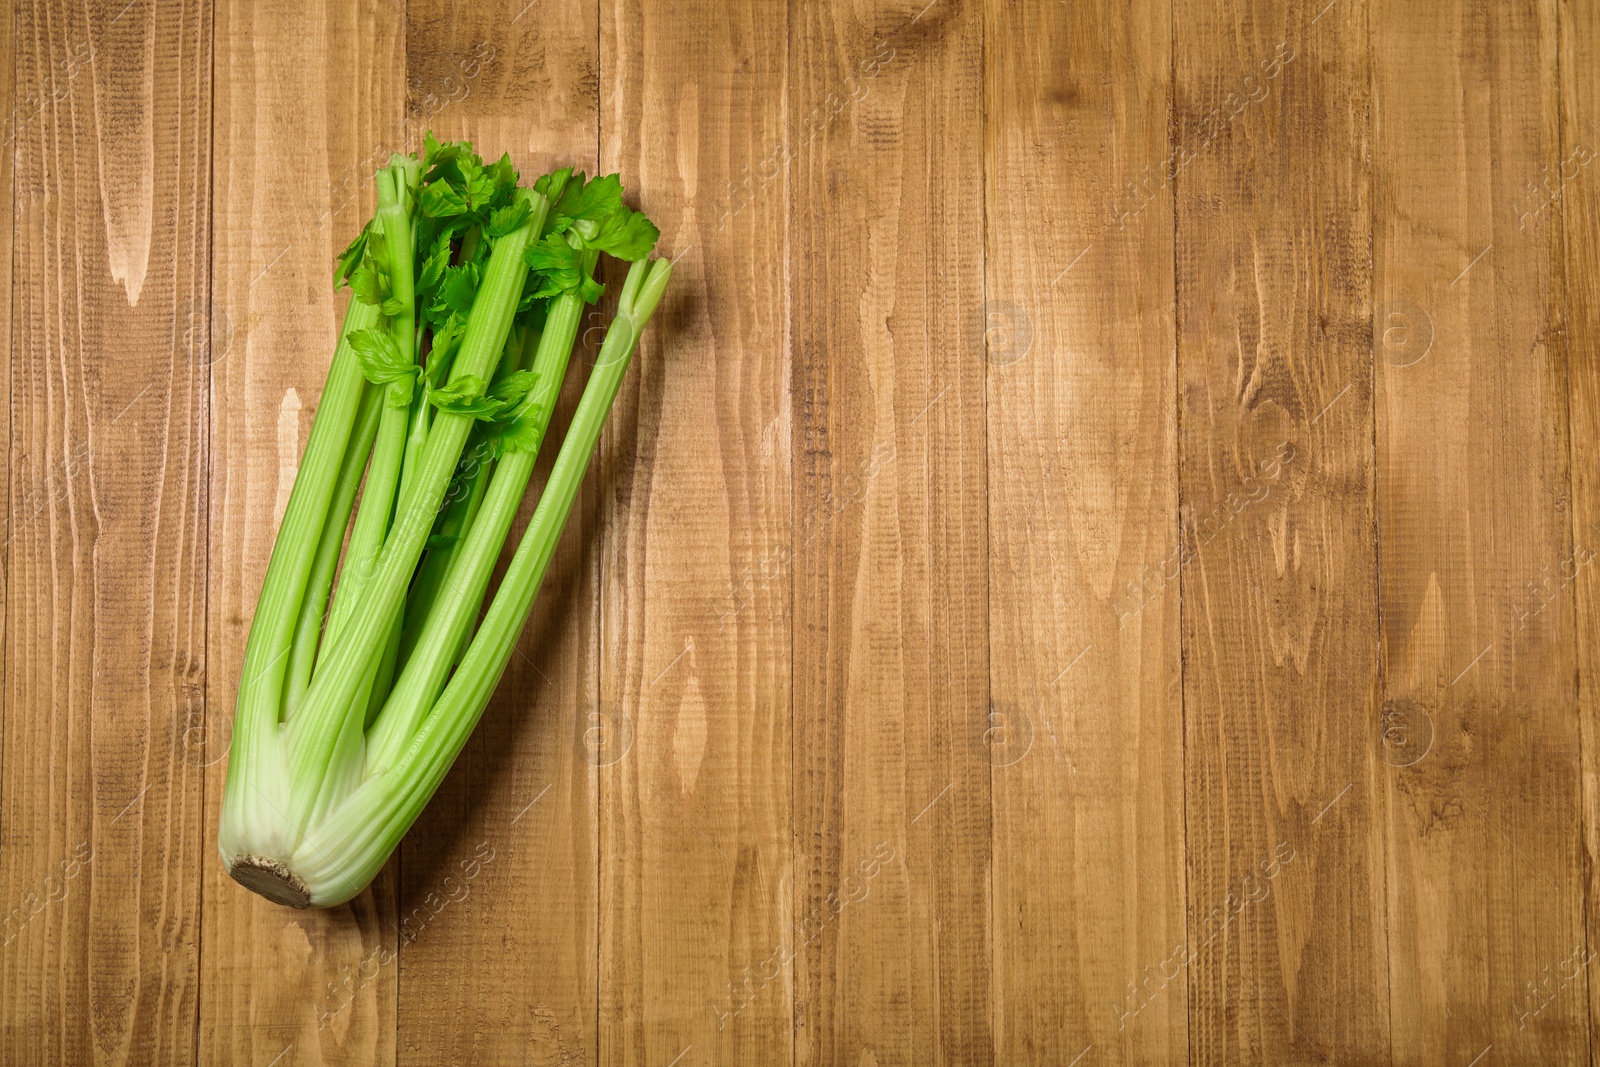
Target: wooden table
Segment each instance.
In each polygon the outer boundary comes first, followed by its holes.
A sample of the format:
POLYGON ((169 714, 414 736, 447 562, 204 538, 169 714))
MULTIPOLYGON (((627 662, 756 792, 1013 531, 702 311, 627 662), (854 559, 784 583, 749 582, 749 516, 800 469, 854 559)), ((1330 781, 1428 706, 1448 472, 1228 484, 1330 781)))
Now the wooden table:
POLYGON ((0 788, 0 1063, 319 1064, 1543 1064, 1587 1062, 1599 1010, 1599 677, 1600 298, 1600 5, 1579 0, 815 0, 576 0, 23 3, 0 23, 1 185, 13 223, 0 229, 9 481, 0 788), (216 857, 216 821, 244 636, 343 305, 329 287, 331 259, 371 211, 373 166, 429 128, 511 154, 526 176, 563 163, 623 174, 677 264, 673 290, 638 357, 518 657, 455 772, 372 889, 327 913, 283 910, 229 882, 216 857))

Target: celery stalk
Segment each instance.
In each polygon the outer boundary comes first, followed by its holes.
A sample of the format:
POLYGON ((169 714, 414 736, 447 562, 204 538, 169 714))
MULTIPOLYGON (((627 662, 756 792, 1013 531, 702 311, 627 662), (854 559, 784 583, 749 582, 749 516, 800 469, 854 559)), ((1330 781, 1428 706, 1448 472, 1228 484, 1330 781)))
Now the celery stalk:
POLYGON ((269 564, 245 651, 218 843, 224 863, 235 880, 279 903, 300 907, 337 905, 368 884, 433 793, 487 705, 526 620, 624 372, 670 275, 670 265, 647 259, 659 231, 624 205, 615 175, 589 180, 561 170, 522 190, 508 158, 486 165, 465 143, 441 144, 427 136, 425 158, 397 156, 377 176, 377 213, 340 259, 337 274, 353 291, 308 443, 269 564), (480 624, 480 607, 530 478, 566 373, 583 308, 601 294, 593 273, 599 252, 632 261, 619 305, 535 513, 480 624), (477 469, 457 472, 468 441, 490 453, 477 469), (438 514, 453 474, 463 494, 438 514))

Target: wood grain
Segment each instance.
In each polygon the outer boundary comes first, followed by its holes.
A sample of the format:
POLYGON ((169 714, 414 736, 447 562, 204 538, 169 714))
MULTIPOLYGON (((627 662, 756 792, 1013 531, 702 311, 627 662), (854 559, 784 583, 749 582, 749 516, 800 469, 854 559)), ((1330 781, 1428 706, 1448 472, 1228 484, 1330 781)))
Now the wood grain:
POLYGON ((1185 943, 1183 758, 1177 586, 1162 576, 1176 548, 1177 480, 1171 181, 1159 180, 1170 154, 1167 125, 1171 62, 1167 4, 1079 3, 1071 7, 989 3, 985 45, 987 264, 986 298, 991 723, 982 748, 993 765, 995 1062, 1064 1064, 1091 1051, 1104 1062, 1177 1062, 1186 1057, 1186 969, 1173 952, 1185 943), (1154 176, 1147 203, 1125 202, 1127 186, 1154 176), (1029 204, 1057 205, 1055 224, 1042 228, 1029 204))
MULTIPOLYGON (((12 218, 0 222, 0 351, 4 351, 5 371, 0 378, 0 436, 5 454, 4 470, 0 472, 0 485, 4 485, 3 533, 5 550, 0 550, 0 606, 6 606, 0 613, 0 650, 4 650, 6 638, 8 569, 3 563, 9 554, 12 514, 10 492, 13 446, 11 431, 11 386, 13 375, 12 321, 14 212, 7 212, 12 218)), ((18 127, 15 86, 17 46, 16 5, 0 6, 0 40, 10 44, 0 46, 0 130, 0 205, 14 208, 15 146, 18 127)), ((12 832, 9 808, 0 808, 0 908, 0 950, 8 951, 21 930, 21 916, 14 911, 14 884, 5 856, 12 832)), ((32 994, 33 982, 10 964, 0 964, 0 1003, 7 1007, 7 1019, 17 1015, 12 1009, 18 1000, 32 994)), ((9 702, 0 697, 0 782, 4 779, 7 707, 9 702)), ((0 1029, 7 1044, 18 1044, 17 1023, 0 1029)), ((6 796, 0 783, 0 798, 6 796)), ((6 692, 0 683, 0 695, 6 692)))
MULTIPOLYGON (((25 1, 0 9, 0 308, 7 537, 0 577, 0 1064, 969 1064, 1600 1064, 1600 578, 1600 85, 1594 81, 1600 9, 1581 0, 831 1, 547 0, 269 5, 249 0, 25 1), (372 211, 371 171, 431 127, 537 173, 559 164, 614 171, 657 223, 677 277, 637 356, 526 635, 476 736, 389 868, 350 906, 292 913, 245 894, 218 865, 214 842, 240 660, 265 564, 313 416, 345 298, 329 291, 330 261, 372 211)), ((609 309, 600 305, 555 418, 560 439, 609 309)))
POLYGON ((841 0, 799 9, 791 35, 791 130, 818 130, 797 154, 793 172, 794 312, 796 503, 794 585, 796 780, 796 1061, 802 1063, 993 1062, 989 918, 990 765, 981 746, 989 712, 983 329, 982 9, 970 2, 877 6, 841 0))
POLYGON ((1191 1057, 1201 1062, 1378 1063, 1388 1055, 1380 779, 1371 743, 1377 680, 1371 386, 1366 4, 1345 0, 1318 13, 1302 5, 1179 3, 1175 9, 1175 138, 1194 158, 1177 178, 1177 272, 1183 539, 1191 557, 1181 569, 1187 773, 1189 938, 1199 957, 1189 964, 1191 1057))
POLYGON ((1586 999, 1576 987, 1524 1007, 1528 987, 1584 947, 1578 820, 1579 757, 1570 597, 1526 605, 1529 589, 1570 554, 1566 486, 1566 375, 1561 344, 1550 343, 1560 320, 1560 211, 1538 211, 1525 186, 1558 163, 1553 3, 1499 5, 1492 24, 1480 9, 1393 3, 1374 9, 1374 161, 1377 189, 1374 259, 1380 315, 1417 307, 1432 332, 1432 352, 1405 352, 1380 362, 1377 436, 1385 715, 1431 733, 1432 748, 1390 771, 1390 962, 1397 1062, 1469 1059, 1490 1045, 1511 1061, 1561 1063, 1587 1060, 1586 999))
POLYGON ((193 355, 204 350, 209 224, 209 14, 199 2, 144 7, 117 20, 42 4, 20 4, 14 13, 17 94, 6 155, 15 151, 9 407, 13 436, 8 524, 3 805, 8 826, 0 873, 10 903, 0 968, 0 1059, 13 1063, 193 1062, 197 1003, 202 779, 181 761, 179 708, 200 698, 205 678, 207 382, 193 355))
MULTIPOLYGON (((1600 173, 1594 166, 1600 152, 1600 85, 1584 74, 1600 57, 1600 6, 1564 1, 1558 5, 1560 160, 1589 158, 1575 175, 1559 171, 1564 327, 1560 334, 1569 376, 1570 485, 1572 508, 1571 557, 1565 567, 1557 566, 1550 584, 1573 598, 1582 758, 1586 949, 1600 944, 1600 743, 1600 604, 1593 565, 1600 550, 1600 288, 1600 173)), ((1573 1013, 1581 1019, 1586 1006, 1590 1062, 1600 1062, 1595 1020, 1600 1017, 1600 983, 1594 980, 1584 959, 1586 1002, 1573 1013)), ((1538 588, 1546 597, 1554 593, 1542 574, 1538 588)))
MULTIPOLYGON (((511 664, 470 743, 401 850, 400 915, 411 919, 401 943, 401 1058, 409 1062, 562 1065, 596 1061, 596 980, 597 762, 607 754, 595 734, 597 659, 598 488, 593 467, 511 664)), ((464 5, 414 1, 407 5, 406 45, 412 146, 430 126, 443 137, 467 137, 492 158, 509 149, 526 183, 561 165, 596 172, 599 120, 597 6, 571 0, 464 5)), ((582 387, 584 363, 575 358, 523 511, 531 513, 582 387)), ((521 535, 520 522, 508 542, 507 557, 521 535)))
POLYGON ((676 261, 671 286, 631 367, 603 442, 601 711, 632 734, 631 747, 601 769, 601 927, 600 1060, 609 1063, 788 1063, 792 1041, 792 869, 789 551, 791 529, 787 180, 780 172, 733 207, 733 185, 785 140, 787 19, 771 5, 693 0, 618 0, 602 4, 602 170, 616 171, 663 231, 658 251, 676 261))
POLYGON ((204 722, 187 736, 186 758, 207 770, 200 1060, 209 1064, 381 1064, 395 1062, 398 928, 392 870, 348 905, 319 912, 293 912, 240 890, 216 858, 216 827, 243 648, 271 547, 334 347, 347 295, 330 290, 332 260, 373 212, 372 173, 404 139, 402 25, 388 6, 364 2, 311 13, 253 0, 227 0, 217 6, 213 183, 216 190, 210 376, 214 399, 208 679, 204 722))

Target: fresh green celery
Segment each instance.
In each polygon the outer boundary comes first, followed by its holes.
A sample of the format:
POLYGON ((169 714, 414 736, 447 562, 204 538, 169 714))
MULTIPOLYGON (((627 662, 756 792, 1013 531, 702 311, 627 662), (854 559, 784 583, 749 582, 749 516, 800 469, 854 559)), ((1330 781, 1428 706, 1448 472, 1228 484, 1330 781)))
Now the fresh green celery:
MULTIPOLYGON (((327 784, 331 763, 344 749, 338 742, 347 718, 365 716, 365 705, 353 708, 352 701, 368 670, 374 669, 421 553, 443 495, 475 417, 442 409, 434 420, 419 462, 417 481, 393 525, 347 629, 330 646, 324 669, 318 671, 290 728, 288 739, 289 774, 292 780, 327 784)), ((501 352, 527 275, 522 257, 543 219, 531 219, 495 242, 452 371, 451 382, 486 379, 501 352)), ((327 800, 319 789, 302 789, 290 797, 289 816, 303 822, 327 800)))
MULTIPOLYGON (((386 391, 386 399, 362 499, 350 540, 347 565, 333 604, 325 648, 335 648, 374 568, 389 528, 404 453, 408 419, 414 386, 410 376, 402 375, 381 385, 386 391)), ((411 214, 415 192, 408 183, 414 180, 415 169, 397 161, 378 175, 377 235, 382 237, 391 294, 385 305, 396 365, 408 368, 415 366, 414 264, 411 214)))
POLYGON ((286 668, 294 629, 366 382, 349 340, 349 335, 377 324, 378 309, 353 299, 347 308, 339 340, 263 582, 241 669, 220 832, 222 841, 248 833, 266 854, 293 848, 301 834, 282 814, 289 783, 283 773, 280 734, 286 668))
POLYGON ((375 875, 436 790, 475 727, 506 668, 549 565, 642 328, 658 304, 671 270, 666 260, 634 263, 619 313, 611 325, 539 503, 486 616, 463 661, 395 763, 383 773, 368 774, 346 803, 312 827, 297 857, 301 874, 322 886, 364 885, 375 875))
POLYGON ((383 388, 368 386, 363 395, 351 439, 338 475, 333 501, 323 528, 308 581, 308 594, 303 599, 289 658, 285 719, 292 716, 308 686, 324 622, 324 613, 357 491, 379 424, 383 398, 383 388))
POLYGON ((592 179, 560 170, 523 189, 508 158, 486 164, 465 142, 440 144, 429 134, 422 159, 398 155, 377 176, 377 214, 340 257, 336 278, 353 290, 329 374, 267 571, 246 647, 219 836, 222 859, 233 878, 278 903, 325 907, 351 898, 370 881, 438 785, 490 698, 532 605, 629 360, 670 276, 670 265, 647 259, 659 231, 624 205, 616 176, 592 179), (536 510, 480 625, 479 612, 550 423, 585 306, 602 294, 594 272, 600 252, 633 262, 617 310, 536 510), (463 466, 468 445, 484 454, 463 466))
POLYGON ((404 670, 387 705, 369 733, 367 773, 379 773, 395 760, 436 698, 476 616, 495 563, 524 494, 564 378, 584 306, 579 298, 563 295, 552 306, 532 367, 537 380, 518 415, 528 421, 528 444, 500 458, 489 483, 481 513, 448 555, 441 553, 443 575, 434 583, 422 622, 413 634, 404 670))

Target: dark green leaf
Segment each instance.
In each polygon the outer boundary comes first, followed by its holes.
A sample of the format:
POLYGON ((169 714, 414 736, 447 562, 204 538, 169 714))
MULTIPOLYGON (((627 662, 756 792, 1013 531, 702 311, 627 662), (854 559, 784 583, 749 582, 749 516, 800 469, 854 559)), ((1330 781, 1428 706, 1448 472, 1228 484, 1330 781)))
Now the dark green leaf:
POLYGON ((367 380, 375 384, 387 386, 386 402, 392 407, 403 407, 410 403, 415 375, 419 369, 414 363, 406 360, 393 339, 386 331, 378 329, 366 329, 350 333, 349 341, 367 380))
POLYGON ((513 232, 527 220, 531 210, 529 205, 524 199, 506 206, 494 209, 484 229, 485 234, 492 238, 497 238, 513 232))
POLYGON ((372 267, 381 275, 387 276, 391 271, 391 267, 387 241, 385 240, 381 227, 375 227, 372 233, 373 239, 368 241, 365 249, 366 255, 364 262, 372 267))
POLYGON ((489 395, 503 403, 508 409, 520 403, 537 382, 538 376, 534 371, 518 370, 508 375, 493 385, 489 395))
MULTIPOLYGON (((525 330, 535 331, 541 334, 547 326, 550 307, 550 300, 546 298, 541 299, 535 298, 527 309, 519 311, 517 320, 522 324, 525 330)), ((533 347, 537 348, 538 341, 536 340, 533 347)))
POLYGON ((586 184, 583 171, 573 173, 571 180, 567 182, 561 191, 560 197, 554 200, 549 215, 551 222, 551 232, 562 233, 568 228, 579 209, 586 184))
POLYGON ((627 261, 635 261, 643 258, 651 252, 660 236, 658 229, 644 214, 621 208, 605 220, 598 235, 588 242, 590 247, 627 261))
POLYGON ((570 271, 576 273, 580 270, 581 252, 570 245, 564 237, 552 234, 546 236, 536 244, 530 246, 525 255, 526 262, 532 270, 546 274, 570 271))
POLYGON ((497 183, 515 185, 520 177, 507 152, 503 154, 501 158, 487 168, 495 179, 497 183))
POLYGON ((437 180, 423 186, 420 201, 422 214, 432 217, 449 217, 463 214, 468 211, 467 201, 457 189, 447 181, 437 180))
POLYGON ((388 296, 387 286, 370 264, 364 264, 350 275, 349 284, 356 297, 366 303, 373 305, 381 305, 388 296))
POLYGON ((510 203, 520 177, 507 152, 486 170, 493 182, 495 187, 491 202, 494 207, 501 207, 510 203))
MULTIPOLYGON (((550 234, 537 244, 530 247, 525 259, 538 276, 539 288, 534 292, 535 297, 555 296, 565 293, 576 293, 593 302, 587 291, 591 288, 599 289, 590 279, 586 278, 584 270, 584 252, 571 246, 564 237, 550 234)), ((597 291, 592 299, 599 298, 597 291)))
POLYGON ((545 422, 540 411, 530 410, 502 425, 497 433, 490 441, 496 457, 515 452, 538 453, 544 434, 545 422))
POLYGON ((464 331, 465 319, 451 312, 434 331, 427 359, 426 377, 430 386, 436 387, 443 383, 464 331))
POLYGON ((542 330, 547 319, 549 302, 548 298, 537 296, 537 289, 540 283, 538 278, 532 278, 528 283, 516 310, 517 321, 525 326, 542 330))
POLYGON ((370 328, 352 332, 349 336, 350 344, 368 381, 379 384, 391 381, 416 369, 414 365, 405 360, 396 343, 386 330, 370 328))
POLYGON ((462 265, 445 268, 436 303, 464 317, 469 314, 476 296, 480 278, 478 266, 475 262, 462 265))
POLYGON ((442 412, 485 420, 491 420, 500 414, 504 406, 502 402, 484 394, 485 384, 481 379, 471 375, 465 375, 444 386, 430 391, 428 398, 431 403, 442 412))
POLYGON ((495 178, 486 172, 480 160, 475 157, 462 155, 455 162, 461 177, 460 193, 464 194, 466 203, 474 210, 481 209, 492 199, 496 188, 495 178))
POLYGON ((575 221, 603 221, 619 209, 622 204, 622 187, 618 175, 612 174, 594 179, 584 184, 574 204, 566 206, 562 213, 575 221))
POLYGON ((370 219, 351 244, 338 256, 334 276, 336 289, 341 282, 346 281, 362 261, 372 226, 370 219))
POLYGON ((468 189, 468 198, 475 210, 482 211, 492 206, 496 200, 499 187, 490 173, 480 173, 469 182, 468 189))
POLYGON ((534 191, 544 196, 551 202, 553 215, 554 206, 560 201, 567 186, 572 176, 572 168, 562 168, 543 176, 536 180, 533 186, 534 191))
POLYGON ((418 292, 428 291, 438 284, 449 261, 450 253, 450 233, 448 231, 440 234, 431 253, 427 257, 415 287, 418 292))
POLYGON ((437 175, 436 171, 463 154, 469 154, 473 151, 469 141, 445 142, 437 142, 431 130, 425 133, 423 164, 428 170, 427 178, 432 181, 437 175))

